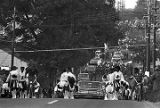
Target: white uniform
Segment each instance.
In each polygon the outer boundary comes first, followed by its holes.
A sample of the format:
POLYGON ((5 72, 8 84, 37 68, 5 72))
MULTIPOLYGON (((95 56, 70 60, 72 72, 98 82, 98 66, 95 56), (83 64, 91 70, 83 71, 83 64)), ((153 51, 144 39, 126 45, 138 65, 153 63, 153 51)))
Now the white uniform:
POLYGON ((105 93, 104 100, 118 100, 118 98, 114 90, 114 85, 112 81, 106 81, 106 85, 107 85, 105 88, 105 93))
POLYGON ((114 74, 114 80, 117 79, 125 81, 124 78, 123 73, 120 71, 117 72, 116 70, 113 74, 114 74), (117 76, 118 76, 118 77, 117 78, 117 76))
POLYGON ((24 70, 23 72, 19 71, 19 81, 25 81, 25 77, 26 71, 24 70))
MULTIPOLYGON (((73 77, 76 81, 76 77, 74 76, 75 75, 70 72, 65 72, 61 74, 60 80, 59 84, 61 88, 62 87, 66 86, 66 88, 69 84, 68 80, 68 76, 73 77)), ((73 92, 72 92, 65 90, 64 97, 64 99, 74 99, 73 92)))
POLYGON ((145 71, 145 74, 148 78, 150 75, 149 71, 145 71))
POLYGON ((70 72, 65 72, 61 74, 60 81, 68 81, 68 76, 73 77, 75 79, 76 79, 75 75, 70 72))
POLYGON ((64 90, 62 88, 58 88, 58 86, 60 83, 60 82, 55 86, 54 91, 55 92, 59 91, 62 92, 64 90))
POLYGON ((114 74, 112 72, 110 75, 109 73, 107 77, 108 81, 109 81, 113 83, 114 79, 114 74))
POLYGON ((9 80, 18 80, 19 73, 18 70, 14 70, 10 71, 10 72, 7 78, 6 82, 9 82, 9 80))
POLYGON ((61 74, 60 81, 67 81, 68 76, 67 72, 65 72, 61 74))
POLYGON ((37 82, 35 86, 33 87, 35 87, 35 91, 34 91, 36 94, 39 90, 40 84, 37 82))

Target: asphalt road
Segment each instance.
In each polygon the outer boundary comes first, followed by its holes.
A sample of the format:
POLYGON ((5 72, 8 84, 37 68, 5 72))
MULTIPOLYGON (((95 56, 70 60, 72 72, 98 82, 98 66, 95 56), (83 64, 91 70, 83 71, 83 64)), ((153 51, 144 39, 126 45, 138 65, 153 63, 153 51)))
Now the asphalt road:
POLYGON ((143 102, 129 101, 120 100, 116 101, 108 101, 92 99, 76 99, 72 100, 58 99, 49 99, 45 98, 43 99, 0 99, 0 108, 160 108, 160 103, 143 102))

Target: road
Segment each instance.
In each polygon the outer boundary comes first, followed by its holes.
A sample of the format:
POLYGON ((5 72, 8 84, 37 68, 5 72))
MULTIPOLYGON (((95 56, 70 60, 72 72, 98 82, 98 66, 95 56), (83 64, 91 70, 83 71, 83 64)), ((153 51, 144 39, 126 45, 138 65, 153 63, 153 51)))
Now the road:
POLYGON ((72 100, 58 99, 49 99, 45 98, 43 99, 0 99, 0 108, 160 108, 160 104, 158 103, 154 103, 154 104, 150 102, 144 102, 126 101, 122 100, 116 101, 108 101, 92 99, 76 99, 72 100))

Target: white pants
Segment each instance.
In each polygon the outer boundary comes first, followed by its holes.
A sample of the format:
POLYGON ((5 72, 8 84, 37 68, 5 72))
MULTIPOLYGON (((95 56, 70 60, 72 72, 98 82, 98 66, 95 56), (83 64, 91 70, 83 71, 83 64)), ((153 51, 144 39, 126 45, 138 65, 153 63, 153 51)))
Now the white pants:
POLYGON ((113 94, 107 93, 105 95, 104 100, 118 100, 118 97, 116 93, 114 92, 113 94))
POLYGON ((64 95, 64 99, 74 99, 74 97, 73 92, 65 91, 64 95))

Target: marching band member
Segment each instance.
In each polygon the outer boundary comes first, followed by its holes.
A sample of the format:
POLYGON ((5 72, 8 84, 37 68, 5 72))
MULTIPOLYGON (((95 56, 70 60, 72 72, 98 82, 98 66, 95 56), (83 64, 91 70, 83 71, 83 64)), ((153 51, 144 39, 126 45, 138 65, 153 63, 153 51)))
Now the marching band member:
POLYGON ((18 79, 19 73, 17 69, 19 69, 15 66, 14 65, 11 69, 11 70, 7 78, 6 82, 9 83, 9 86, 12 93, 12 98, 16 98, 16 95, 18 87, 18 79))
POLYGON ((34 85, 34 92, 35 96, 32 97, 34 98, 38 97, 38 91, 39 93, 40 84, 36 81, 38 80, 35 80, 34 85))
POLYGON ((19 75, 19 79, 20 93, 20 98, 24 98, 24 96, 27 96, 27 90, 26 92, 27 87, 26 82, 26 78, 25 73, 26 75, 25 67, 20 67, 19 75))
POLYGON ((64 99, 74 99, 73 92, 75 88, 75 86, 76 78, 74 74, 72 73, 70 68, 68 68, 65 70, 67 71, 61 74, 59 86, 62 87, 64 87, 64 99), (73 82, 69 82, 69 79, 73 80, 71 81, 73 82), (73 83, 72 86, 74 87, 71 87, 71 83, 73 83))
POLYGON ((117 80, 123 80, 124 82, 124 76, 122 72, 120 70, 120 66, 117 66, 113 69, 115 69, 114 74, 114 79, 117 80))

